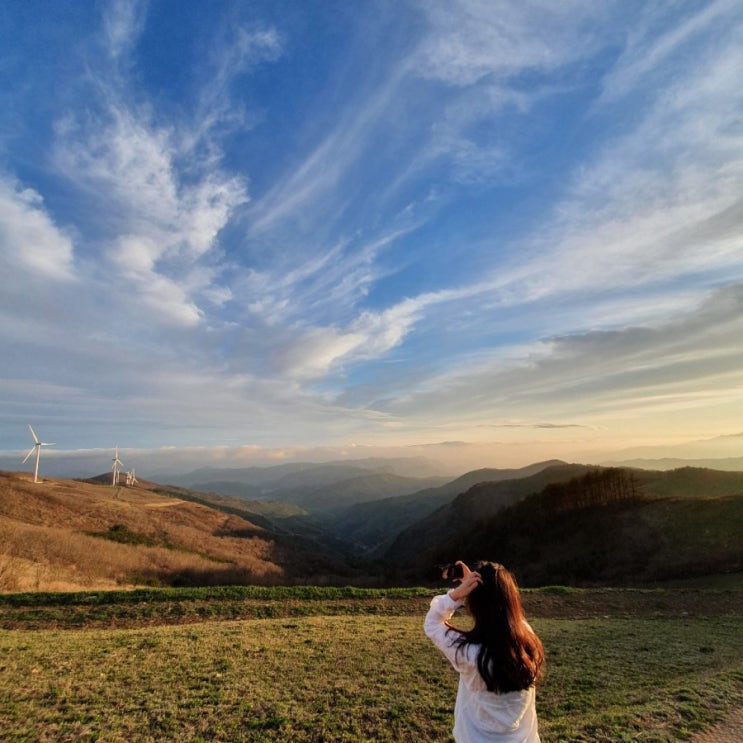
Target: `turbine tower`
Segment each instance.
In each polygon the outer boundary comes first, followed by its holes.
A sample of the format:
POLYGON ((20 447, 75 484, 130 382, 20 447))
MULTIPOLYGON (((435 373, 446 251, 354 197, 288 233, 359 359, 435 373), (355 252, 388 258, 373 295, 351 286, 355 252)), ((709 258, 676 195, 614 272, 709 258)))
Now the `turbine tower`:
POLYGON ((54 445, 54 442, 42 442, 39 440, 30 424, 28 426, 34 441, 34 444, 21 463, 25 463, 35 451, 35 459, 34 482, 36 483, 40 482, 38 478, 38 474, 40 454, 41 447, 54 445))
POLYGON ((118 446, 116 446, 115 451, 115 455, 112 461, 112 486, 117 486, 119 479, 119 467, 123 466, 123 462, 120 461, 118 457, 118 446))

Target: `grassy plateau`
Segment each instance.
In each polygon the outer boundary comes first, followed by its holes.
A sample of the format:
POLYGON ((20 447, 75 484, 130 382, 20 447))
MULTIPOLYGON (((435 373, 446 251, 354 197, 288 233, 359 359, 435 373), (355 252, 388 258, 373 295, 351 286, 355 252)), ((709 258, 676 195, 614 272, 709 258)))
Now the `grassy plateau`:
MULTIPOLYGON (((66 594, 7 594, 0 597, 0 719, 3 741, 449 741, 457 676, 422 633, 421 623, 433 589, 245 588, 173 589, 66 594)), ((743 592, 737 587, 723 589, 581 590, 556 587, 523 592, 527 613, 547 649, 547 676, 537 691, 542 741, 682 741, 743 704, 743 592)))

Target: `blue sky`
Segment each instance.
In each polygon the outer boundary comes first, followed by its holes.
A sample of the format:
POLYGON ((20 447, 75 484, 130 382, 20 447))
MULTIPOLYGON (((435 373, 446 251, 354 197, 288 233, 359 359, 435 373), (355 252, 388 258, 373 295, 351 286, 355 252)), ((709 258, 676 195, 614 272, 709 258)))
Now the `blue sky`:
POLYGON ((597 458, 628 449, 740 434, 743 407, 743 6, 738 2, 501 2, 497 0, 244 2, 50 2, 11 0, 0 7, 0 338, 0 450, 26 452, 29 423, 61 452, 102 449, 187 451, 190 460, 241 461, 372 452, 421 453, 507 466, 549 456, 597 458))

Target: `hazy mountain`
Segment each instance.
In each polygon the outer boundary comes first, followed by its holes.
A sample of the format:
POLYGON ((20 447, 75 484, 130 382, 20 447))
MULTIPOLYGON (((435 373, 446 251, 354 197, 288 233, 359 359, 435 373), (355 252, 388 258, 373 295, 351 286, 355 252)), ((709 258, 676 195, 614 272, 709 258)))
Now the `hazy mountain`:
MULTIPOLYGON (((676 444, 633 447, 621 450, 611 455, 613 461, 620 462, 640 460, 645 461, 672 459, 682 462, 684 466, 688 465, 693 462, 731 458, 740 459, 743 455, 743 432, 676 444)), ((714 463, 708 466, 715 467, 714 463)))
POLYGON ((551 460, 516 469, 480 469, 469 472, 442 485, 423 489, 407 495, 401 494, 379 500, 356 503, 336 515, 331 528, 361 549, 367 551, 377 551, 389 545, 400 532, 428 515, 477 483, 501 481, 528 477, 550 467, 565 464, 559 460, 551 460))
POLYGON ((300 486, 293 489, 276 489, 270 494, 273 498, 298 505, 310 513, 336 514, 346 509, 351 505, 389 498, 395 499, 431 486, 441 484, 444 478, 412 478, 389 474, 365 474, 318 487, 300 486))
POLYGON ((258 501, 265 496, 265 491, 260 486, 246 483, 227 480, 210 480, 204 482, 198 481, 188 485, 189 488, 200 492, 211 492, 226 496, 258 501))
POLYGON ((686 467, 705 468, 721 471, 734 471, 743 472, 743 457, 707 458, 691 459, 672 458, 649 459, 640 458, 601 463, 605 466, 626 467, 664 471, 686 467))
POLYGON ((275 466, 238 468, 200 468, 184 474, 162 474, 152 478, 158 481, 188 487, 213 483, 239 483, 260 490, 264 495, 276 490, 290 491, 299 488, 315 488, 370 474, 390 474, 402 477, 421 478, 444 477, 441 468, 429 460, 419 457, 402 458, 376 458, 318 463, 287 463, 275 466))
POLYGON ((237 467, 229 468, 204 467, 184 473, 159 474, 152 477, 156 481, 186 487, 190 487, 197 483, 216 482, 223 482, 238 483, 269 491, 273 483, 286 475, 305 470, 313 465, 306 463, 288 463, 280 465, 264 467, 254 466, 242 468, 237 467))

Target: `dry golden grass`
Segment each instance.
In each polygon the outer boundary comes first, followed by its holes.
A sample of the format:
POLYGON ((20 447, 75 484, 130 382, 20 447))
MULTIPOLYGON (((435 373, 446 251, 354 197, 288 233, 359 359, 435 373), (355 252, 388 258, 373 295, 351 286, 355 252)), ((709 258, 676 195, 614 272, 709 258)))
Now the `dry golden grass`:
POLYGON ((67 480, 48 480, 36 485, 28 475, 0 472, 0 591, 101 589, 148 583, 180 581, 221 582, 226 576, 258 583, 275 583, 283 577, 284 570, 277 562, 286 550, 277 548, 271 535, 247 520, 197 504, 160 495, 144 487, 119 488, 67 480), (147 540, 150 544, 121 544, 90 533, 106 534, 115 524, 147 540))

